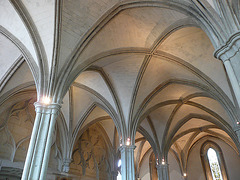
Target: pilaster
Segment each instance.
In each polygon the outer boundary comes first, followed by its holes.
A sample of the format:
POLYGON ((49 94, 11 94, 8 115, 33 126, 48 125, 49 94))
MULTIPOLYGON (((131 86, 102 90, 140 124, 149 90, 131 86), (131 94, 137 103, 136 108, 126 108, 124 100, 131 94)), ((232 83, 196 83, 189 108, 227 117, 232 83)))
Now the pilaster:
POLYGON ((44 104, 38 102, 34 104, 35 106, 36 115, 32 133, 30 142, 26 159, 23 172, 22 179, 23 180, 44 180, 46 179, 46 175, 48 164, 51 147, 52 136, 58 112, 61 106, 58 104, 44 104))
POLYGON ((134 161, 134 152, 135 146, 131 145, 122 145, 119 149, 121 153, 121 170, 122 180, 135 180, 135 176, 134 161))

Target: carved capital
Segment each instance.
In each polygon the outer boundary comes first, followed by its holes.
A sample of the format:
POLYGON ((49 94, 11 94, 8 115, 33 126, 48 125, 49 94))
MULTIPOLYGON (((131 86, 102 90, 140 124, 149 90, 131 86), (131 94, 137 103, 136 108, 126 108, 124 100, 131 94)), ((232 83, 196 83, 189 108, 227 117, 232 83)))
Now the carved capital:
POLYGON ((157 170, 161 170, 168 169, 168 164, 166 163, 164 164, 157 164, 156 166, 157 170))
POLYGON ((240 125, 236 125, 238 126, 234 127, 234 130, 238 138, 238 139, 240 143, 240 125))
POLYGON ((214 56, 218 59, 222 60, 223 62, 229 60, 233 57, 239 52, 240 48, 240 32, 236 32, 238 33, 233 34, 226 43, 219 48, 214 52, 214 56))
POLYGON ((234 127, 234 131, 236 132, 240 132, 240 125, 236 125, 238 126, 234 127))
POLYGON ((117 177, 118 175, 118 171, 111 171, 111 173, 113 177, 117 177))
POLYGON ((119 147, 120 152, 125 151, 130 151, 135 149, 137 147, 135 145, 131 145, 127 146, 128 145, 123 145, 119 147))
POLYGON ((68 171, 69 173, 70 168, 70 164, 72 161, 72 159, 67 158, 65 159, 64 159, 62 171, 67 173, 68 171))
POLYGON ((36 112, 39 113, 50 114, 54 114, 58 112, 60 110, 61 106, 60 104, 55 103, 47 104, 47 105, 40 102, 35 102, 34 104, 36 112))

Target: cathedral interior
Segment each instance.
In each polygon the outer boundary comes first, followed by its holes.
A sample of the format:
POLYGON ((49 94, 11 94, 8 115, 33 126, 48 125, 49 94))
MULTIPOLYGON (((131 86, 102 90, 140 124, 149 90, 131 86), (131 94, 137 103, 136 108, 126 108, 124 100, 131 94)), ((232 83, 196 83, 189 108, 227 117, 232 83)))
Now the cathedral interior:
POLYGON ((0 180, 156 180, 240 180, 240 175, 240 42, 240 0, 0 0, 0 180))

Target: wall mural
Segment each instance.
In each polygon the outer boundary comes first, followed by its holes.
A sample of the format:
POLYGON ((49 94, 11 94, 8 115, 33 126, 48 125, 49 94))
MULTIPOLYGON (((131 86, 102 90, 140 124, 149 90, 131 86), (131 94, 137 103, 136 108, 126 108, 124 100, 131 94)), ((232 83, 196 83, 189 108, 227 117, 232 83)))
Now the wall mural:
POLYGON ((79 138, 76 142, 73 153, 73 161, 70 166, 70 171, 74 174, 80 176, 84 176, 85 179, 95 179, 102 180, 111 179, 111 174, 110 161, 108 149, 102 133, 100 129, 96 123, 95 125, 93 125, 84 132, 79 138))
POLYGON ((33 102, 35 102, 34 98, 30 98, 32 99, 24 100, 26 101, 17 102, 13 104, 0 113, 0 157, 1 159, 5 159, 13 162, 23 162, 25 159, 27 151, 33 125, 34 121, 35 113, 33 102))

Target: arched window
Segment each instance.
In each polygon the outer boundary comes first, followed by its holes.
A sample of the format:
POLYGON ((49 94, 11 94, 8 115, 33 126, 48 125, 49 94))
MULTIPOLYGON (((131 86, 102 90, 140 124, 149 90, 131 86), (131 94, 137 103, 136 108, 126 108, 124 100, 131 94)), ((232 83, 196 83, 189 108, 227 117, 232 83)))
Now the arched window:
POLYGON ((207 141, 202 145, 201 152, 201 157, 204 170, 206 177, 207 180, 228 180, 227 175, 227 173, 225 167, 225 163, 223 157, 222 152, 219 146, 215 143, 211 141, 207 141))
POLYGON ((209 148, 207 151, 207 155, 211 171, 211 172, 213 179, 214 180, 223 180, 223 179, 220 166, 219 163, 219 162, 216 151, 212 148, 209 148))

